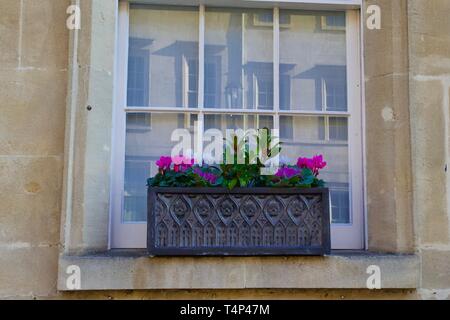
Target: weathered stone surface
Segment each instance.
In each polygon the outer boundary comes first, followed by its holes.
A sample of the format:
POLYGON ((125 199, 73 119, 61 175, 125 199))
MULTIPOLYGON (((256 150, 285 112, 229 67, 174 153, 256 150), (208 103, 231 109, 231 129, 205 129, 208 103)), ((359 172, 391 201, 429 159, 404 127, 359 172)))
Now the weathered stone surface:
POLYGON ((383 289, 396 288, 417 288, 419 278, 418 257, 413 255, 362 255, 337 255, 325 257, 257 257, 189 258, 154 258, 118 256, 86 256, 82 257, 68 256, 61 258, 58 284, 58 288, 63 291, 67 290, 65 283, 67 275, 65 271, 68 266, 74 264, 80 266, 82 275, 81 290, 124 289, 214 289, 273 288, 366 288, 367 275, 366 270, 369 265, 380 265, 381 273, 381 285, 383 289))
POLYGON ((0 233, 0 246, 16 242, 33 244, 59 244, 59 227, 62 174, 62 159, 57 157, 0 157, 0 175, 2 179, 0 186, 0 223, 2 227, 0 233))
POLYGON ((35 297, 33 296, 51 297, 56 295, 56 282, 55 275, 58 271, 57 265, 58 257, 58 247, 52 246, 40 245, 36 243, 24 243, 18 242, 0 246, 0 298, 35 297))
POLYGON ((67 18, 66 11, 71 2, 70 0, 61 0, 57 1, 51 0, 41 0, 37 1, 31 0, 23 0, 22 17, 22 51, 21 64, 22 68, 28 68, 47 69, 47 68, 67 70, 68 56, 68 35, 69 31, 66 26, 66 20, 67 18))
POLYGON ((74 108, 76 121, 73 128, 66 128, 66 130, 74 130, 76 143, 72 148, 74 155, 74 171, 72 176, 67 176, 67 183, 73 187, 73 202, 68 204, 72 213, 67 224, 69 236, 64 250, 72 252, 99 250, 107 250, 109 241, 110 173, 114 87, 114 70, 115 36, 114 32, 116 24, 116 11, 115 4, 107 1, 86 1, 81 4, 81 13, 84 18, 83 26, 79 33, 77 57, 73 57, 79 65, 77 76, 73 78, 73 86, 74 90, 68 93, 71 102, 68 106, 69 113, 74 108), (86 105, 92 105, 92 111, 86 111, 86 105))
POLYGON ((411 71, 413 75, 441 75, 450 73, 450 34, 446 31, 450 30, 450 19, 448 19, 448 13, 450 10, 450 2, 445 0, 426 1, 426 0, 409 1, 408 10, 408 14, 411 18, 411 23, 409 24, 410 52, 411 71))
POLYGON ((58 192, 53 195, 42 193, 41 186, 35 182, 25 185, 25 189, 34 184, 39 189, 29 194, 14 194, 0 193, 0 201, 1 205, 0 212, 0 224, 2 227, 0 233, 0 246, 16 242, 36 244, 59 244, 60 214, 60 197, 58 192))
POLYGON ((11 69, 17 67, 19 63, 19 43, 20 39, 18 36, 17 30, 20 24, 20 1, 0 1, 0 42, 2 45, 0 48, 0 69, 2 73, 7 69, 11 69))
POLYGON ((438 250, 426 249, 421 251, 422 257, 422 287, 428 289, 450 289, 450 251, 448 248, 443 250, 438 250))
MULTIPOLYGON (((367 28, 363 28, 364 38, 364 49, 365 79, 393 74, 406 74, 408 66, 408 53, 407 0, 369 0, 364 2, 364 6, 363 13, 371 5, 376 5, 380 7, 381 11, 381 29, 370 30, 367 28)), ((368 18, 368 13, 364 18, 368 18)))
POLYGON ((384 0, 380 1, 364 1, 364 9, 371 5, 380 6, 382 23, 380 30, 371 30, 364 28, 365 105, 366 157, 368 236, 369 249, 387 252, 414 252, 414 244, 412 210, 412 176, 411 165, 410 132, 408 76, 408 56, 407 1, 401 0, 392 1, 384 0))
POLYGON ((413 252, 412 194, 411 159, 408 102, 408 76, 396 75, 387 75, 382 77, 377 77, 366 80, 366 150, 367 200, 369 236, 369 248, 389 252, 413 252))
POLYGON ((449 232, 450 198, 448 166, 450 162, 449 147, 449 131, 450 127, 449 102, 450 42, 448 12, 450 8, 450 2, 443 0, 432 1, 418 0, 409 1, 408 8, 409 12, 410 98, 411 126, 413 151, 412 155, 414 176, 414 202, 415 234, 422 259, 420 296, 425 299, 450 299, 450 280, 449 265, 450 259, 449 232))
POLYGON ((51 200, 54 196, 56 198, 60 195, 61 181, 62 159, 57 157, 0 157, 0 175, 2 178, 2 182, 0 185, 0 194, 8 195, 9 194, 35 195, 39 193, 46 196, 51 200))
POLYGON ((445 168, 447 155, 444 147, 447 139, 444 134, 446 123, 443 104, 444 103, 443 88, 441 81, 429 81, 411 80, 411 97, 414 102, 411 106, 411 113, 414 120, 412 124, 412 138, 415 144, 413 155, 413 163, 415 175, 414 187, 415 193, 415 208, 417 216, 418 235, 422 244, 439 243, 449 243, 449 230, 446 183, 447 179, 445 168))
POLYGON ((408 1, 408 13, 413 23, 410 23, 410 29, 412 32, 416 32, 424 34, 442 36, 450 36, 446 30, 450 30, 450 21, 447 14, 450 9, 450 3, 446 0, 435 0, 431 1, 425 0, 414 0, 412 1, 408 1))
POLYGON ((60 155, 64 147, 65 106, 67 73, 63 71, 33 70, 15 70, 0 73, 0 95, 2 102, 0 106, 0 155, 60 155))

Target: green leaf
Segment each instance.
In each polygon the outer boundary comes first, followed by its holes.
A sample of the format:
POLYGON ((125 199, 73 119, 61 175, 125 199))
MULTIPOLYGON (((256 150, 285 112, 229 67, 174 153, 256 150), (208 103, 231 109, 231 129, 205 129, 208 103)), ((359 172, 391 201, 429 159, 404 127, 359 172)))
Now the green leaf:
POLYGON ((237 185, 238 181, 238 179, 236 178, 232 179, 228 184, 228 188, 231 190, 237 185))
POLYGON ((248 181, 247 179, 242 177, 243 178, 239 178, 239 182, 241 187, 246 187, 248 185, 248 181))

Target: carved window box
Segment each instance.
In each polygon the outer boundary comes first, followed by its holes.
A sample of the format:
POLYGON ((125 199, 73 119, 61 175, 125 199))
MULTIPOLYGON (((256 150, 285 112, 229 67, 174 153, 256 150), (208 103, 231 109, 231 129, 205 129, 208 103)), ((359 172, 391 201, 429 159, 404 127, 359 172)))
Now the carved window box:
POLYGON ((172 188, 150 187, 148 191, 148 251, 151 256, 196 255, 322 255, 330 253, 329 192, 327 188, 240 188, 232 190, 221 188, 172 188))

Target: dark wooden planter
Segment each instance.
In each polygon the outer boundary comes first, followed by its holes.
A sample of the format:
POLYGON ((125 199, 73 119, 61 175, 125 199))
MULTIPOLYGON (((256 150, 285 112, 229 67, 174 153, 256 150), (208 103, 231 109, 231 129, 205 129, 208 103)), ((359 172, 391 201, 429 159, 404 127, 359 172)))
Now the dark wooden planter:
POLYGON ((163 256, 182 255, 186 256, 201 255, 322 255, 330 253, 329 192, 327 188, 302 189, 298 188, 238 188, 231 191, 223 188, 173 188, 151 187, 148 191, 148 251, 151 256, 163 256))

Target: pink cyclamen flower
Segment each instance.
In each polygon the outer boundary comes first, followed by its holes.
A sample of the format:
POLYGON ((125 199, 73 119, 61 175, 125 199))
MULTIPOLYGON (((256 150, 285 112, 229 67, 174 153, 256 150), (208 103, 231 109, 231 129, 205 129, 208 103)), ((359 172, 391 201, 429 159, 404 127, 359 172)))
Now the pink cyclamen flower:
POLYGON ((176 156, 172 158, 172 160, 174 164, 174 171, 179 172, 179 171, 183 172, 192 167, 194 163, 194 159, 189 158, 182 156, 176 156))
POLYGON ((328 163, 323 160, 323 156, 321 155, 315 155, 312 160, 313 162, 314 168, 318 170, 325 168, 327 164, 328 163))
POLYGON ((297 169, 289 167, 281 167, 283 168, 279 168, 276 174, 274 175, 280 178, 285 178, 289 179, 299 174, 299 172, 297 169))
POLYGON ((314 168, 314 164, 312 159, 308 158, 304 158, 300 157, 297 162, 297 166, 300 168, 307 168, 312 170, 313 172, 314 168))
POLYGON ((174 156, 173 158, 172 156, 172 161, 174 164, 175 165, 179 165, 183 164, 185 158, 182 156, 174 156))
POLYGON ((316 176, 318 176, 320 170, 326 167, 327 163, 323 160, 323 156, 321 155, 317 155, 312 158, 302 158, 300 157, 297 162, 297 166, 300 168, 307 168, 311 170, 314 174, 316 176))
POLYGON ((161 156, 159 160, 155 162, 157 163, 156 164, 161 171, 162 169, 162 171, 170 169, 170 167, 172 163, 172 159, 171 157, 161 156))

